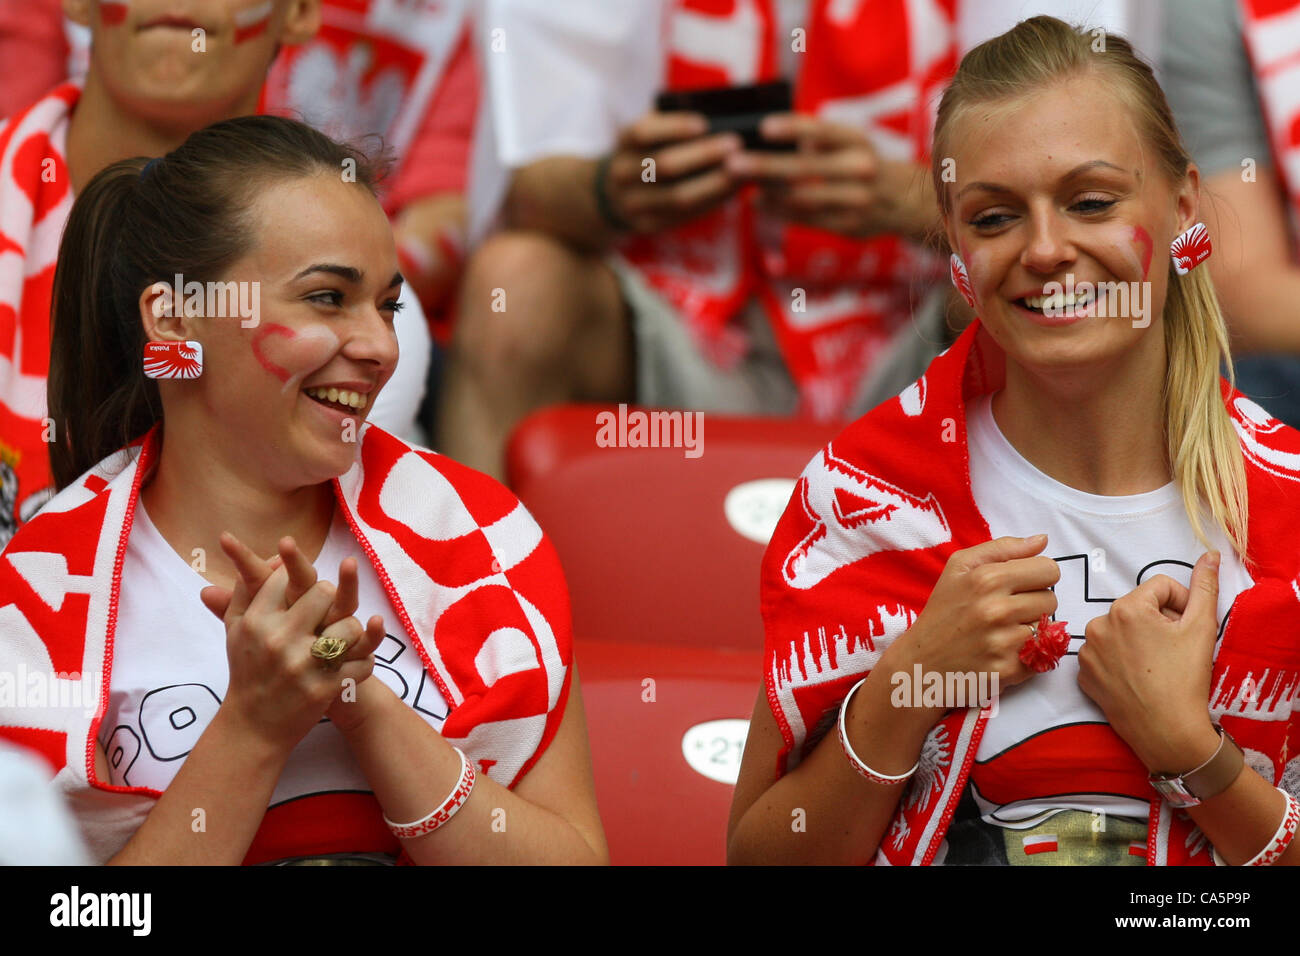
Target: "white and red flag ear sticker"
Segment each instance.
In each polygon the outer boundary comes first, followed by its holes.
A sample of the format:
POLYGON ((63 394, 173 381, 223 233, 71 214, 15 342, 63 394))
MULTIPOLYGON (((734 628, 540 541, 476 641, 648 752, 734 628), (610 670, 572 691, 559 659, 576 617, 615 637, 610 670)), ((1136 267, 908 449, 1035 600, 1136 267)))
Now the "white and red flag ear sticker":
POLYGON ((1213 250, 1207 228, 1203 223, 1197 223, 1175 239, 1171 245, 1171 254, 1177 274, 1184 275, 1208 258, 1213 250))
POLYGON ((146 377, 154 379, 191 379, 198 378, 202 371, 202 345, 196 341, 174 341, 166 342, 155 341, 146 343, 144 353, 144 372, 146 377))

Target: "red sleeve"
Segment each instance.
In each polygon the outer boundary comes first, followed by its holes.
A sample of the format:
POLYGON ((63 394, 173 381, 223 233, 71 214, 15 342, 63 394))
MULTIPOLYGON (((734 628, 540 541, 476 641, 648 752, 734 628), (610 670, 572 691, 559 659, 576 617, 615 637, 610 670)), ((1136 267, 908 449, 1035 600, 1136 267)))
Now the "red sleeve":
POLYGON ((464 193, 479 96, 479 77, 469 31, 465 30, 452 53, 438 88, 419 128, 409 147, 386 199, 389 215, 394 215, 409 202, 426 196, 447 192, 464 193))
POLYGON ((0 118, 6 117, 39 99, 66 79, 67 62, 69 51, 63 31, 63 13, 59 0, 28 0, 22 3, 0 3, 0 78, 0 118))

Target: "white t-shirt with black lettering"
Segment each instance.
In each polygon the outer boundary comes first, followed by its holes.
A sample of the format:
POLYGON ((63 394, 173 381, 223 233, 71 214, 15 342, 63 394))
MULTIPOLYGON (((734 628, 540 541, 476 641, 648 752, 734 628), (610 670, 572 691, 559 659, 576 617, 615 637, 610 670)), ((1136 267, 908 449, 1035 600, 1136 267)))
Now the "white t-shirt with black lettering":
MULTIPOLYGON (((1087 857, 1106 837, 1143 839, 1152 792, 1142 767, 1108 726, 1102 710, 1078 688, 1078 654, 1088 622, 1108 612, 1112 602, 1155 575, 1165 574, 1187 586, 1195 562, 1206 550, 1193 533, 1176 483, 1134 496, 1100 496, 1076 490, 1045 475, 1020 455, 999 430, 992 414, 992 395, 970 401, 967 417, 973 499, 990 526, 991 537, 1049 535, 1043 554, 1057 561, 1062 575, 1055 589, 1058 605, 1055 620, 1068 622, 1070 648, 1057 669, 1001 691, 997 713, 990 719, 980 742, 968 789, 948 839, 947 863, 1141 862, 1087 857)), ((1236 596, 1254 583, 1222 533, 1211 525, 1206 534, 1222 556, 1219 580, 1218 618, 1220 627, 1236 596)))

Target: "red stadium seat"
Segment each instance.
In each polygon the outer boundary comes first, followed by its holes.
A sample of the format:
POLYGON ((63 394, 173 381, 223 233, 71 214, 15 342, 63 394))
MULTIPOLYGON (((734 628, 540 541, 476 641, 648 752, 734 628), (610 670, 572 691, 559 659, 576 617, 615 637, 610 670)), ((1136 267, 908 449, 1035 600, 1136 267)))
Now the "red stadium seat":
MULTIPOLYGON (((614 864, 718 864, 725 861, 726 821, 747 723, 761 682, 763 634, 758 607, 759 566, 766 540, 786 503, 795 479, 815 453, 844 427, 775 419, 739 418, 705 413, 697 447, 602 447, 620 416, 630 443, 637 440, 636 416, 650 410, 567 404, 536 412, 517 427, 506 450, 509 482, 557 547, 572 597, 576 651, 582 683, 599 804, 614 864)), ((685 443, 696 435, 679 429, 673 436, 685 443)))

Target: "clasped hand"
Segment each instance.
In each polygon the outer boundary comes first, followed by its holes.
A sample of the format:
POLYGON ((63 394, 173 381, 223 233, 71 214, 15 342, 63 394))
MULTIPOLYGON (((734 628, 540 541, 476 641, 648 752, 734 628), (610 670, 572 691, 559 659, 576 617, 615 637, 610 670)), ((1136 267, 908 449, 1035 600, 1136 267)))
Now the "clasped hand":
POLYGON ((257 732, 281 747, 293 747, 325 715, 343 729, 361 718, 357 708, 339 692, 349 678, 358 689, 373 671, 373 653, 385 637, 382 616, 373 616, 364 628, 354 616, 358 603, 357 560, 348 557, 340 565, 338 586, 317 578, 316 571, 289 536, 280 541, 278 556, 263 561, 232 534, 222 534, 221 545, 238 574, 234 590, 212 585, 200 593, 205 606, 226 624, 230 679, 225 703, 257 732), (345 654, 328 669, 310 653, 311 645, 320 635, 344 639, 349 645, 345 654))

